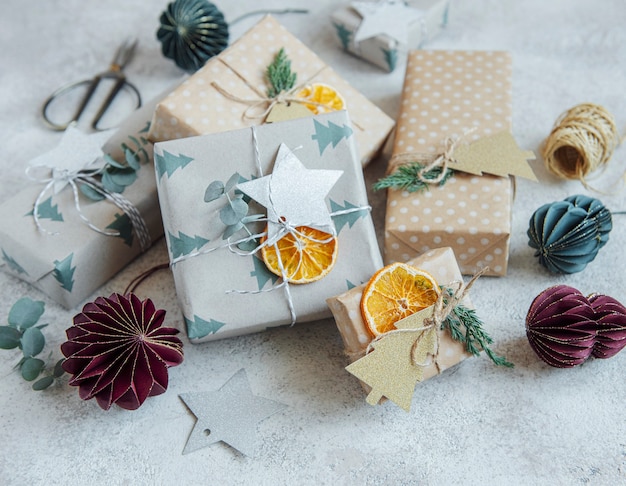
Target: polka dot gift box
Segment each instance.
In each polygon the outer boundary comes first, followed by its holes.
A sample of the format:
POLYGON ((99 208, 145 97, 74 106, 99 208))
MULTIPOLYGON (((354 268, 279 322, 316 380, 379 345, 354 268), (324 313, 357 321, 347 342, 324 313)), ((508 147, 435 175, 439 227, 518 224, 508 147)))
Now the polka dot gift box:
MULTIPOLYGON (((341 295, 328 299, 327 303, 332 312, 344 343, 346 353, 349 357, 350 362, 354 362, 365 355, 368 347, 373 338, 362 317, 361 310, 361 299, 366 283, 353 288, 341 295)), ((409 261, 409 265, 416 267, 427 272, 440 284, 448 284, 455 281, 463 281, 460 270, 452 248, 447 247, 430 250, 421 256, 409 261)), ((439 351, 436 366, 434 362, 429 366, 424 368, 423 380, 431 378, 471 356, 465 349, 463 344, 452 339, 449 333, 439 330, 439 351)), ((462 302, 467 308, 474 308, 467 295, 462 302)))
MULTIPOLYGON (((470 142, 511 129, 511 61, 509 53, 474 51, 414 51, 409 54, 401 109, 393 154, 434 154, 443 151, 447 138, 462 137, 470 142)), ((480 176, 457 171, 443 185, 429 185, 426 190, 412 193, 405 190, 389 189, 387 202, 385 226, 385 263, 404 262, 432 249, 446 245, 453 248, 463 274, 472 274, 484 266, 490 266, 487 275, 502 276, 506 274, 508 258, 513 190, 511 178, 484 174, 480 176)))
MULTIPOLYGON (((198 71, 184 82, 156 107, 148 138, 156 142, 225 131, 261 124, 265 120, 264 111, 269 108, 267 70, 282 47, 291 64, 291 69, 297 76, 294 89, 287 93, 287 97, 297 97, 306 86, 330 87, 343 101, 344 108, 349 111, 355 138, 362 165, 368 163, 379 151, 394 125, 394 121, 343 79, 271 16, 266 16, 230 47, 209 61, 198 71)), ((314 114, 302 106, 317 107, 292 102, 299 113, 314 114)))

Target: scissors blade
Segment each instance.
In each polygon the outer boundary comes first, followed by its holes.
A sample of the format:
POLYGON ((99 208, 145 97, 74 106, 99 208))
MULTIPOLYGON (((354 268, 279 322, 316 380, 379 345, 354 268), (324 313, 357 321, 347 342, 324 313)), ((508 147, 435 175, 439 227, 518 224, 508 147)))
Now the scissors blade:
POLYGON ((122 70, 131 59, 134 53, 138 40, 135 38, 127 38, 118 48, 112 62, 112 66, 117 66, 119 70, 122 70))

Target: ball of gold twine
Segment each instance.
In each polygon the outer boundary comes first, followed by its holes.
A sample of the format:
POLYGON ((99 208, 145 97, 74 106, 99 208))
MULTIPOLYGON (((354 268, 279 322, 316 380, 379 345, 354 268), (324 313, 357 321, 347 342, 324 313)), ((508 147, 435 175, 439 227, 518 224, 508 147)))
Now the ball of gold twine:
POLYGON ((562 178, 585 181, 587 175, 607 164, 620 141, 618 131, 613 116, 601 106, 589 103, 585 103, 576 106, 565 112, 558 118, 552 131, 546 140, 543 147, 543 155, 547 169, 552 173, 562 178))

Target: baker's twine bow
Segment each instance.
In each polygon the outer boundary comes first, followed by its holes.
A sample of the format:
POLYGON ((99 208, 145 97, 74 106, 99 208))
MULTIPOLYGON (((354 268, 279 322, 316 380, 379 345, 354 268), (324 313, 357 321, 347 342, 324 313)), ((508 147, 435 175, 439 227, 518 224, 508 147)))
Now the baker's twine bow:
POLYGON ((43 227, 39 215, 39 208, 45 196, 57 183, 62 182, 69 184, 72 189, 75 209, 83 222, 92 230, 103 235, 116 237, 121 234, 117 231, 108 231, 95 226, 83 212, 81 207, 77 182, 84 184, 117 206, 128 216, 133 229, 139 240, 142 252, 146 250, 151 246, 151 238, 145 221, 135 206, 127 199, 120 194, 108 191, 94 176, 100 174, 101 169, 87 170, 83 169, 74 171, 53 169, 51 177, 38 178, 31 175, 32 167, 28 167, 26 171, 28 177, 32 180, 39 183, 45 183, 44 187, 37 196, 33 208, 33 219, 38 230, 51 235, 58 235, 60 232, 52 232, 43 227))
POLYGON ((223 88, 218 82, 214 81, 210 83, 220 94, 229 99, 236 102, 248 105, 243 114, 243 119, 254 120, 264 120, 278 103, 287 104, 292 102, 304 105, 311 105, 322 108, 329 109, 328 105, 312 100, 313 91, 307 84, 298 86, 288 91, 282 91, 274 97, 266 97, 259 94, 257 90, 253 90, 260 96, 254 99, 242 98, 223 88), (299 97, 294 94, 308 87, 311 93, 308 97, 299 97), (254 112, 258 110, 267 105, 265 109, 259 113, 254 112))
POLYGON ((413 152, 404 152, 395 155, 390 159, 388 173, 395 171, 401 165, 405 165, 416 162, 424 165, 419 171, 416 176, 418 180, 426 184, 436 185, 445 179, 447 170, 455 163, 454 152, 463 139, 473 132, 475 128, 467 130, 461 137, 447 137, 444 141, 444 148, 443 152, 437 153, 413 152), (441 168, 440 173, 435 177, 426 176, 435 168, 441 168))
POLYGON ((433 307, 432 315, 424 319, 422 327, 409 329, 394 329, 378 336, 371 341, 367 347, 365 355, 369 354, 374 349, 374 345, 379 341, 390 335, 404 333, 420 333, 411 348, 411 365, 425 367, 434 363, 437 368, 438 372, 441 372, 437 360, 439 349, 440 335, 436 332, 436 343, 432 355, 432 359, 428 361, 421 361, 417 355, 420 342, 425 336, 427 331, 434 329, 438 330, 445 320, 464 299, 475 282, 479 278, 489 270, 489 266, 485 266, 473 275, 466 285, 461 281, 455 281, 442 288, 438 297, 433 307))

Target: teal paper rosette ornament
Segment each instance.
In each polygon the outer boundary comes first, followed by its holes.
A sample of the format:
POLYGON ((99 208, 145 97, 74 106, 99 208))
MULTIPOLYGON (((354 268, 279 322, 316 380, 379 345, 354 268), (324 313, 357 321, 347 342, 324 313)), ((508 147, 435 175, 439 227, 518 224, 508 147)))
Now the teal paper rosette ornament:
POLYGON ((160 17, 160 27, 157 32, 157 37, 162 45, 162 52, 164 56, 173 60, 182 69, 189 72, 195 72, 203 66, 207 60, 223 51, 227 47, 229 38, 228 26, 221 11, 212 3, 206 0, 176 0, 170 4, 160 17))
POLYGON ((559 201, 541 206, 531 217, 528 231, 529 245, 536 250, 535 254, 541 264, 553 273, 565 273, 569 274, 582 271, 588 263, 594 260, 599 250, 607 243, 612 226, 612 218, 611 213, 599 200, 583 195, 575 195, 559 201))

